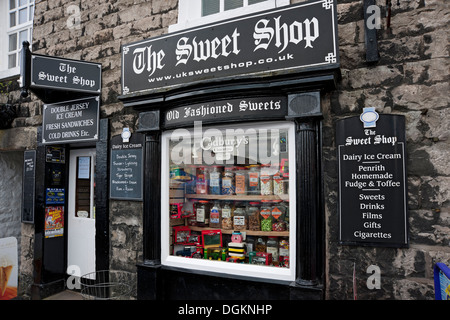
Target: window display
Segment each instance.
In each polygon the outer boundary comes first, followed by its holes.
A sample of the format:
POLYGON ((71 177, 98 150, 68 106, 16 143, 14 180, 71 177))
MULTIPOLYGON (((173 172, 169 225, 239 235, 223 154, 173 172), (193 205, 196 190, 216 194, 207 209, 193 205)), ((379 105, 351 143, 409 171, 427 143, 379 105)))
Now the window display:
POLYGON ((161 250, 163 264, 192 269, 268 278, 290 280, 294 279, 295 262, 289 259, 295 252, 295 231, 290 227, 295 219, 295 199, 294 168, 292 167, 295 148, 293 126, 290 122, 232 126, 224 128, 203 128, 197 124, 192 130, 180 129, 164 133, 162 141, 162 246, 161 250))

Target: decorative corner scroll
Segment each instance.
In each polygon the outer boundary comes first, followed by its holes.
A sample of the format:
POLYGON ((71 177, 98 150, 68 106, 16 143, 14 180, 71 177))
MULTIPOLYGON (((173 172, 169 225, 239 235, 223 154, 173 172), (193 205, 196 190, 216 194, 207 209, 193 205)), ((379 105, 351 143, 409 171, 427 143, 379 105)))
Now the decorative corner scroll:
POLYGON ((336 61, 336 54, 331 52, 326 56, 325 57, 325 61, 329 63, 336 63, 337 59, 336 61))
POLYGON ((330 9, 333 5, 334 0, 324 0, 324 3, 323 1, 322 6, 326 9, 330 9))

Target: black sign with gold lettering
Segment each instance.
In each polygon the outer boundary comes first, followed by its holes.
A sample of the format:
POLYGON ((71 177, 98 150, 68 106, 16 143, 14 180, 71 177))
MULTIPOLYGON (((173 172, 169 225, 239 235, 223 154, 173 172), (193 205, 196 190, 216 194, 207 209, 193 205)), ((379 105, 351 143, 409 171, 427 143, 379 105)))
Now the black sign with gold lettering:
POLYGON ((373 110, 366 110, 360 117, 352 117, 338 121, 336 130, 337 152, 339 167, 339 239, 341 244, 399 247, 408 246, 406 163, 405 119, 401 115, 379 115, 373 110))

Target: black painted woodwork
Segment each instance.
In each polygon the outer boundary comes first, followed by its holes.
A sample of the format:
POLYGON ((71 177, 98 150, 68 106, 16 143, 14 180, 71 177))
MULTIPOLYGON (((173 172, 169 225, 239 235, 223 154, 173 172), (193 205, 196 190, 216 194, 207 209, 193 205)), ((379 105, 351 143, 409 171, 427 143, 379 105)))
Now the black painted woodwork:
POLYGON ((145 160, 144 183, 144 215, 143 219, 144 241, 143 245, 144 255, 144 263, 150 265, 159 265, 161 260, 161 179, 161 139, 159 131, 155 131, 147 133, 145 140, 145 160))
POLYGON ((369 28, 368 24, 368 20, 370 16, 367 11, 368 7, 376 4, 375 0, 363 0, 364 20, 365 43, 366 53, 366 61, 369 63, 374 63, 378 62, 380 58, 378 49, 377 34, 377 28, 369 28))
POLYGON ((109 123, 108 119, 101 119, 99 125, 99 139, 96 145, 96 186, 95 191, 96 221, 96 270, 108 270, 109 268, 109 215, 109 189, 109 150, 108 146, 109 134, 109 123))
MULTIPOLYGON (((296 153, 297 183, 296 187, 297 197, 297 211, 296 240, 297 251, 296 258, 296 279, 293 283, 266 279, 256 279, 249 277, 235 277, 229 274, 221 275, 165 266, 160 263, 161 229, 160 195, 161 181, 161 143, 159 126, 152 125, 153 131, 147 131, 146 142, 144 212, 144 262, 137 264, 138 288, 138 299, 166 300, 181 299, 246 299, 250 296, 254 299, 324 299, 324 292, 322 283, 323 267, 323 244, 324 238, 321 171, 321 120, 320 91, 293 93, 286 96, 291 104, 285 119, 296 122, 296 153)), ((214 123, 222 126, 226 124, 218 119, 214 123)), ((261 120, 256 118, 249 121, 261 120)))
MULTIPOLYGON (((39 127, 37 136, 36 165, 35 206, 35 234, 33 267, 34 265, 33 282, 31 289, 31 299, 38 300, 64 290, 66 285, 67 253, 67 228, 69 228, 67 216, 68 212, 67 208, 69 163, 70 145, 59 145, 65 148, 66 159, 65 164, 46 163, 46 146, 42 144, 42 127, 39 127), (64 237, 45 238, 45 189, 51 186, 51 170, 55 168, 59 168, 63 172, 61 186, 66 190, 64 237)), ((96 143, 96 186, 95 190, 96 220, 96 270, 109 270, 109 236, 108 171, 109 162, 108 137, 108 119, 100 119, 99 139, 96 143)))
POLYGON ((318 219, 320 215, 318 203, 319 166, 317 151, 317 125, 314 120, 297 122, 296 139, 296 158, 297 172, 296 176, 297 208, 297 247, 296 282, 300 285, 308 285, 313 286, 318 284, 320 268, 317 263, 319 254, 320 236, 317 231, 318 223, 318 219))

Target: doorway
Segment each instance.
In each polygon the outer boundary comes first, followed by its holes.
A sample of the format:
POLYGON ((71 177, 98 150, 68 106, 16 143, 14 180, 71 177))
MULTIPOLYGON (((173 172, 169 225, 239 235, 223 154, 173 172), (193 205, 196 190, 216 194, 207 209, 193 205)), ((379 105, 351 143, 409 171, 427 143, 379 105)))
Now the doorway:
POLYGON ((67 242, 67 265, 70 270, 72 275, 81 276, 96 271, 96 257, 95 236, 96 232, 95 221, 96 217, 95 210, 95 164, 96 150, 94 149, 78 149, 70 151, 69 183, 68 190, 68 219, 67 242))

